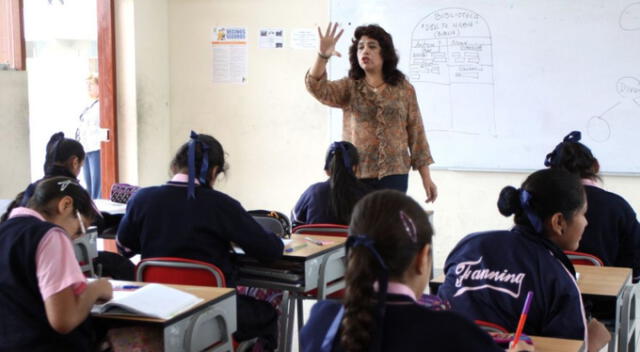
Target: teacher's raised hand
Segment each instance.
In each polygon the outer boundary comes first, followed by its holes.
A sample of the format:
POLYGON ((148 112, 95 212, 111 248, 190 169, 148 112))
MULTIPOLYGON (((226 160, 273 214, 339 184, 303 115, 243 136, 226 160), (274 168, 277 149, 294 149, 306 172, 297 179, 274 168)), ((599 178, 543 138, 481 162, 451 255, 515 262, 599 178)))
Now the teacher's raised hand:
POLYGON ((320 26, 317 27, 319 38, 319 54, 320 58, 327 59, 334 55, 340 57, 341 57, 341 54, 335 50, 335 45, 345 30, 341 29, 337 33, 338 27, 338 22, 332 24, 331 21, 327 27, 325 32, 323 36, 320 26))

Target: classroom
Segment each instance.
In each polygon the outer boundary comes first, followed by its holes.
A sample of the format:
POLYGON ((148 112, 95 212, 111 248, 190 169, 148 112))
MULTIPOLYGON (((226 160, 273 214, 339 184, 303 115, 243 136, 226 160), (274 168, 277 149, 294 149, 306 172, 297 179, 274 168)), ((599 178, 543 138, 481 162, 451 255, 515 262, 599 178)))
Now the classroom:
MULTIPOLYGON (((317 54, 316 50, 291 48, 288 31, 304 28, 312 29, 342 18, 333 7, 339 0, 274 0, 270 1, 230 0, 112 0, 115 30, 117 147, 117 181, 145 187, 165 183, 170 177, 168 167, 174 152, 188 139, 190 130, 213 135, 224 145, 229 169, 215 187, 240 201, 245 209, 270 209, 289 214, 295 202, 308 185, 326 178, 322 166, 327 146, 339 137, 340 114, 317 102, 306 90, 304 76, 317 54), (247 81, 241 84, 212 83, 212 28, 225 26, 245 27, 247 31, 247 81), (283 28, 287 39, 283 49, 265 49, 258 46, 258 34, 261 28, 283 28)), ((549 145, 534 145, 542 151, 530 165, 538 166, 520 168, 466 167, 438 167, 439 151, 446 150, 446 146, 433 147, 435 163, 431 168, 431 175, 438 188, 438 200, 433 203, 424 203, 425 193, 418 172, 410 172, 408 194, 433 214, 435 235, 433 241, 434 269, 442 270, 446 257, 460 239, 471 232, 493 229, 506 229, 512 225, 512 219, 500 216, 496 210, 497 197, 503 186, 518 186, 531 171, 543 168, 544 154, 549 151, 571 130, 583 130, 585 126, 559 126, 552 135, 539 138, 549 145)), ((0 199, 13 199, 31 181, 29 139, 29 101, 27 91, 27 71, 0 70, 0 142, 5 152, 0 154, 0 165, 5 165, 0 184, 0 199)), ((602 179, 606 189, 623 196, 634 209, 640 209, 639 166, 634 164, 628 171, 604 173, 602 179)), ((337 77, 346 73, 347 52, 343 56, 331 73, 337 77)), ((444 1, 425 2, 424 16, 449 3, 444 1)), ((380 11, 369 16, 359 13, 369 23, 380 23, 384 28, 384 17, 380 11)), ((618 150, 619 155, 635 154, 638 145, 626 141, 623 146, 636 148, 618 150)), ((445 138, 432 138, 426 125, 429 143, 441 143, 445 138)), ((598 7, 599 1, 589 0, 583 6, 598 7)), ((636 64, 635 71, 626 74, 640 78, 640 71, 636 64)), ((539 111, 541 121, 549 118, 545 111, 539 111)), ((456 148, 474 149, 473 144, 456 148)), ((400 63, 410 58, 400 55, 400 63)), ((638 38, 640 30, 630 34, 638 38)), ((409 41, 394 36, 395 41, 409 41)), ((342 37, 343 45, 351 39, 342 37)), ((639 50, 630 50, 634 56, 639 50)))

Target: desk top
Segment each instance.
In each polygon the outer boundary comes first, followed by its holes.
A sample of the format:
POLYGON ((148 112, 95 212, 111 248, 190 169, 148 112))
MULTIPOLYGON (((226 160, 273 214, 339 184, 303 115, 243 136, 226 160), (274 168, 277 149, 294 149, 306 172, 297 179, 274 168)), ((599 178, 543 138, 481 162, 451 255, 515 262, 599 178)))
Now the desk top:
POLYGON ((626 284, 631 282, 632 271, 630 268, 612 267, 601 267, 582 265, 575 265, 576 272, 579 273, 578 284, 581 293, 586 295, 605 296, 616 297, 620 295, 626 284))
POLYGON ((344 246, 347 237, 315 235, 297 234, 292 234, 291 237, 292 241, 285 248, 284 256, 287 257, 302 258, 306 259, 320 255, 335 249, 337 247, 344 246), (307 237, 326 243, 323 245, 318 245, 306 240, 307 237), (286 248, 295 248, 302 245, 306 245, 303 248, 296 249, 291 252, 286 252, 286 248))
POLYGON ((582 340, 574 340, 557 338, 534 336, 530 336, 534 344, 536 352, 574 352, 583 351, 584 343, 582 340))
MULTIPOLYGON (((194 295, 204 300, 198 303, 186 311, 176 315, 167 320, 163 319, 130 315, 100 314, 96 314, 92 313, 92 316, 100 318, 133 321, 151 322, 160 323, 167 323, 181 319, 185 316, 191 314, 219 301, 233 295, 235 293, 235 289, 231 288, 222 288, 206 286, 176 285, 172 284, 165 284, 165 285, 194 295)), ((138 285, 140 286, 148 284, 143 282, 139 282, 115 280, 110 280, 113 285, 138 285)))

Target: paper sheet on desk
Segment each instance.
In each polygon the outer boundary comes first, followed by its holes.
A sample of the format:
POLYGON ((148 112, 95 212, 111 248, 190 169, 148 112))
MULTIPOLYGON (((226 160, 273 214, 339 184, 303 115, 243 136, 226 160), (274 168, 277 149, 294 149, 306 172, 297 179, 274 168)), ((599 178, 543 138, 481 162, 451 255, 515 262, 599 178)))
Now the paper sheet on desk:
MULTIPOLYGON (((244 250, 241 248, 234 245, 233 248, 232 246, 234 252, 237 254, 245 254, 244 250)), ((293 240, 291 239, 282 239, 281 237, 281 242, 282 240, 283 244, 285 247, 289 245, 293 240)))

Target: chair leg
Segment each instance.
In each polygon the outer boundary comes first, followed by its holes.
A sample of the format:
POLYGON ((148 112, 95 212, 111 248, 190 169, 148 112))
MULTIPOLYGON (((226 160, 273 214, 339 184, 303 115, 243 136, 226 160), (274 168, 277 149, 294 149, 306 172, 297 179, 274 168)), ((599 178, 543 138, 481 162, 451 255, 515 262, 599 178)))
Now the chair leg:
POLYGON ((296 306, 297 311, 298 331, 298 337, 300 336, 300 332, 303 326, 304 320, 303 314, 304 316, 303 307, 303 301, 302 297, 298 296, 299 297, 296 297, 297 308, 296 306))

